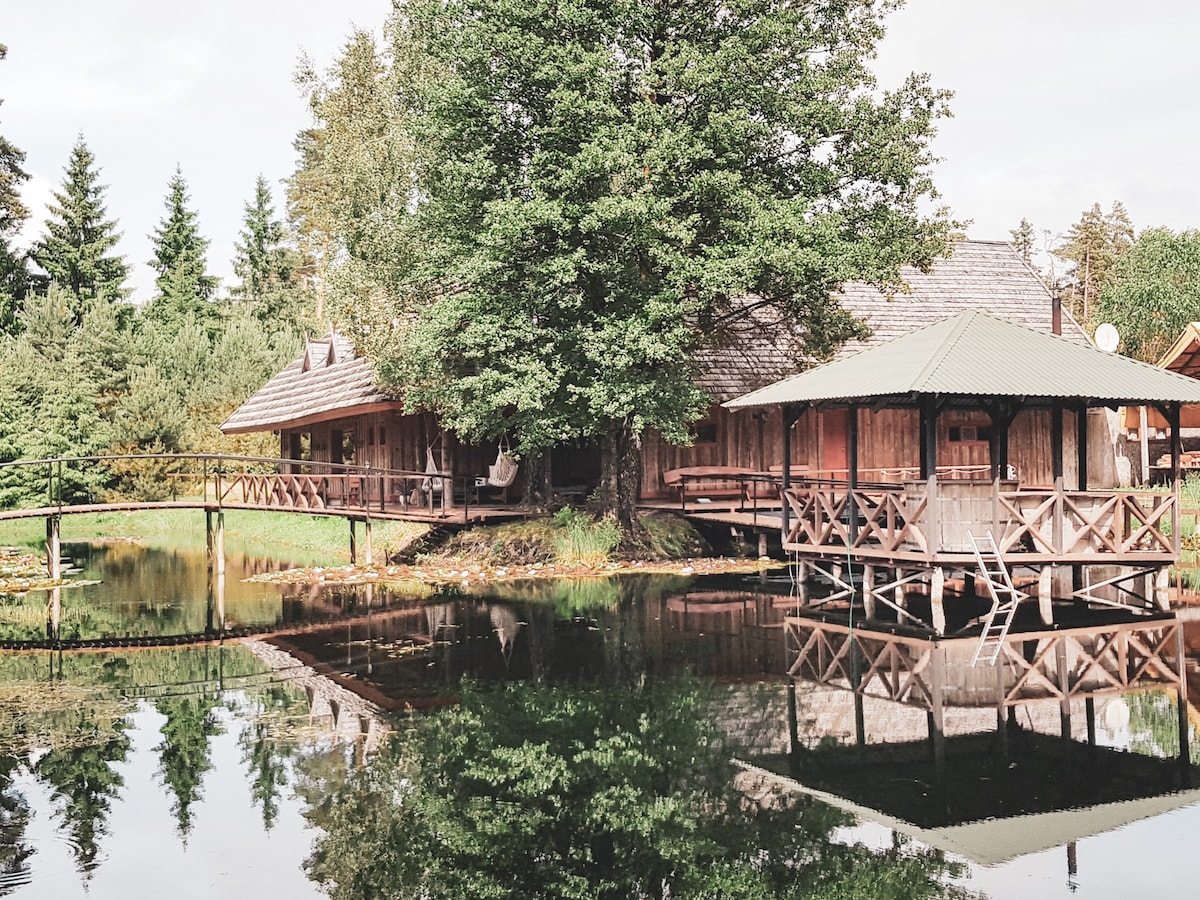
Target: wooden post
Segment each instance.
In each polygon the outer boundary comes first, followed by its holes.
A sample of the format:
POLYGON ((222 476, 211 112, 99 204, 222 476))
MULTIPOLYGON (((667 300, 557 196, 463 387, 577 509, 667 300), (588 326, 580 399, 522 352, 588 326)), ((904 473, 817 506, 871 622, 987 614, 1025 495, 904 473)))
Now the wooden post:
POLYGON ((856 495, 858 490, 858 445, 859 439, 858 416, 858 407, 852 404, 849 408, 848 415, 848 446, 847 450, 849 471, 848 476, 849 487, 848 492, 848 525, 849 547, 853 548, 857 542, 858 532, 858 518, 857 499, 856 495))
POLYGON ((1070 693, 1070 684, 1066 642, 1064 638, 1060 637, 1056 639, 1055 654, 1059 689, 1062 695, 1060 703, 1060 724, 1061 736, 1066 740, 1072 740, 1070 693))
POLYGON ((58 641, 60 636, 61 612, 61 602, 62 588, 57 586, 51 589, 47 611, 47 638, 52 641, 58 641))
POLYGON ((1087 732, 1087 740, 1089 748, 1089 756, 1093 761, 1095 760, 1097 745, 1097 737, 1095 713, 1095 704, 1094 697, 1089 695, 1085 699, 1085 712, 1087 732))
POLYGON ((788 710, 788 735, 789 759, 794 773, 798 762, 800 745, 797 706, 796 680, 789 678, 787 686, 788 710))
POLYGON ((873 590, 874 580, 874 566, 867 564, 863 566, 862 583, 862 592, 864 607, 864 612, 866 619, 871 620, 875 618, 876 609, 875 602, 875 595, 873 590))
POLYGON ((372 522, 368 516, 364 521, 365 565, 370 566, 374 565, 373 555, 372 522))
POLYGON ((1141 483, 1148 486, 1150 482, 1148 436, 1148 422, 1147 407, 1144 405, 1139 408, 1139 436, 1141 471, 1141 483))
POLYGON ((944 687, 944 654, 942 648, 935 642, 931 648, 930 684, 931 708, 928 712, 929 737, 931 742, 934 762, 939 778, 944 773, 946 758, 943 697, 944 687))
POLYGON ((357 565, 357 547, 356 522, 354 518, 349 518, 349 548, 351 565, 357 565))
POLYGON ((1182 448, 1180 402, 1168 404, 1168 426, 1170 430, 1170 441, 1172 486, 1174 501, 1171 512, 1171 520, 1173 551, 1177 557, 1181 551, 1181 520, 1180 515, 1181 493, 1181 464, 1182 448))
POLYGON ((46 518, 46 540, 47 566, 49 578, 54 581, 61 581, 61 562, 60 517, 55 514, 46 518))
POLYGON ((206 507, 205 512, 206 542, 207 554, 207 565, 210 572, 213 568, 214 562, 214 537, 212 509, 206 507))
POLYGON ((930 594, 932 624, 936 633, 940 636, 945 634, 946 622, 944 607, 944 595, 945 575, 944 570, 940 565, 933 569, 931 577, 930 594))
POLYGON ((1177 688, 1177 716, 1179 736, 1179 760, 1183 787, 1190 787, 1191 765, 1187 688, 1187 662, 1184 629, 1182 622, 1177 622, 1175 626, 1175 644, 1177 688))
POLYGON ((788 499, 788 492, 791 482, 791 432, 798 418, 798 413, 793 405, 784 405, 781 410, 782 422, 782 450, 783 454, 781 482, 782 506, 782 543, 786 547, 790 527, 789 523, 790 505, 788 499))
POLYGON ((1052 589, 1053 581, 1053 566, 1046 565, 1039 570, 1038 581, 1038 607, 1041 620, 1046 625, 1053 625, 1052 589))
POLYGON ((1087 491, 1089 486, 1088 459, 1088 439, 1087 406, 1082 404, 1077 408, 1076 417, 1077 482, 1079 491, 1087 491))
POLYGON ((215 537, 215 570, 217 574, 223 576, 226 570, 225 547, 225 533, 224 514, 223 510, 218 510, 217 515, 217 525, 215 537))
POLYGON ((1007 706, 1006 701, 1006 685, 1005 680, 1006 664, 1003 647, 993 666, 995 680, 996 700, 997 732, 999 739, 1000 750, 1003 757, 1008 758, 1008 731, 1006 717, 1007 706))

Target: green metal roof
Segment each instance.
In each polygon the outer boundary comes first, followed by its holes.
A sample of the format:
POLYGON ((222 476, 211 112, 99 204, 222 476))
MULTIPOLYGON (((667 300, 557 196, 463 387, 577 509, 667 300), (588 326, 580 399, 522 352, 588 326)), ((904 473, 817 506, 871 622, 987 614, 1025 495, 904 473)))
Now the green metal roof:
POLYGON ((725 403, 733 409, 800 403, 905 402, 922 395, 1080 400, 1123 405, 1165 403, 1200 404, 1200 381, 1164 369, 1007 322, 975 309, 949 317, 849 357, 827 363, 725 403))

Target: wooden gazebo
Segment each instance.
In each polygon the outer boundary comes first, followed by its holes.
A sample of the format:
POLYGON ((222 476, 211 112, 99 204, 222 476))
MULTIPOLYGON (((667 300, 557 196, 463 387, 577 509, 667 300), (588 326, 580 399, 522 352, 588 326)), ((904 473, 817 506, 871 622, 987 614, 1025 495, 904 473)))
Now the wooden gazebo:
MULTIPOLYGON (((1183 406, 1200 403, 1200 381, 970 310, 728 402, 731 410, 782 406, 784 421, 782 543, 807 572, 820 571, 840 589, 832 597, 854 597, 858 577, 869 618, 881 602, 900 620, 943 634, 947 632, 947 596, 971 597, 973 579, 980 574, 973 540, 990 533, 1002 562, 1037 597, 1043 623, 1053 622, 1052 600, 1074 600, 1136 612, 1166 611, 1167 570, 1179 555, 1178 426, 1183 406), (1172 492, 1096 489, 1089 483, 1087 410, 1141 404, 1152 406, 1172 425, 1172 492), (810 478, 792 471, 791 429, 802 416, 833 408, 850 409, 849 466, 845 480, 810 478), (860 411, 907 410, 908 436, 910 476, 900 483, 880 484, 860 479, 858 442, 860 411), (957 473, 938 465, 938 419, 957 409, 986 413, 990 477, 957 473), (1048 410, 1048 450, 1052 459, 1052 483, 1023 484, 1009 468, 1009 428, 1017 414, 1030 409, 1048 410), (1075 459, 1068 478, 1064 433, 1068 415, 1073 420, 1075 459), (913 590, 929 594, 928 613, 913 613, 904 599, 913 590)), ((955 625, 969 623, 968 609, 955 625)))

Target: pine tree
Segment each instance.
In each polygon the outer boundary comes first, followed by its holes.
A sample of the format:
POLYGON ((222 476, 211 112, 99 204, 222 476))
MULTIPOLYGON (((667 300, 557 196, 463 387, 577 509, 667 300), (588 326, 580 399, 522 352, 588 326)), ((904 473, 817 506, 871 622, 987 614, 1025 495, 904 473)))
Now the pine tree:
POLYGON ((105 219, 104 186, 98 183, 99 170, 95 166, 94 157, 81 135, 72 149, 62 190, 54 192, 55 205, 51 205, 44 238, 35 245, 31 256, 52 281, 69 290, 76 298, 74 313, 79 319, 86 301, 99 298, 115 301, 128 294, 123 285, 130 271, 123 258, 112 253, 119 239, 115 221, 105 219))
POLYGON ((1027 218, 1022 218, 1018 228, 1010 230, 1012 246, 1026 263, 1032 266, 1032 257, 1034 249, 1034 228, 1027 218))
POLYGON ((200 236, 195 212, 188 208, 189 198, 185 179, 178 167, 169 182, 166 200, 167 216, 154 232, 155 256, 149 263, 158 273, 156 280, 157 294, 147 313, 165 320, 181 321, 190 314, 198 319, 207 319, 212 311, 209 306, 219 284, 218 279, 205 273, 208 241, 200 236))
POLYGON ((1106 215, 1098 202, 1081 215, 1080 221, 1072 226, 1063 242, 1055 246, 1053 253, 1071 264, 1067 274, 1071 282, 1067 298, 1072 314, 1086 327, 1092 318, 1093 307, 1104 289, 1110 282, 1110 276, 1120 258, 1130 249, 1134 241, 1134 230, 1125 207, 1119 202, 1114 202, 1106 215))
MULTIPOLYGON (((28 174, 22 169, 26 154, 0 135, 0 334, 11 333, 16 327, 17 309, 27 290, 29 278, 24 254, 12 246, 11 241, 29 215, 29 211, 22 201, 18 189, 20 184, 28 179, 28 174)), ((4 60, 8 48, 0 43, 0 60, 4 60)))

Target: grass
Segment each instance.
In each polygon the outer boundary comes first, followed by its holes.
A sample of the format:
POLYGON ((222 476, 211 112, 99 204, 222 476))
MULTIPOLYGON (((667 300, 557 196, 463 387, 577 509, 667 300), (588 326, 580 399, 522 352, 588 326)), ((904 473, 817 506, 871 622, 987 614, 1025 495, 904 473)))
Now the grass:
MULTIPOLYGON (((339 518, 244 510, 230 510, 225 513, 226 551, 268 556, 285 549, 298 563, 316 565, 341 565, 349 562, 349 527, 346 520, 339 518)), ((205 518, 200 510, 153 509, 134 512, 117 512, 63 516, 62 533, 63 542, 85 542, 97 540, 135 540, 153 547, 202 547, 206 545, 205 518)), ((426 526, 413 523, 375 521, 373 525, 373 542, 380 560, 392 554, 427 531, 426 526)), ((0 522, 0 545, 37 548, 44 547, 44 523, 41 518, 0 522)), ((362 531, 358 532, 361 547, 362 531)))

